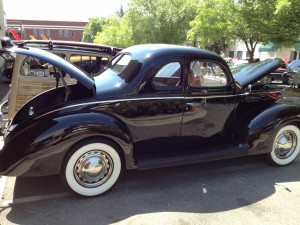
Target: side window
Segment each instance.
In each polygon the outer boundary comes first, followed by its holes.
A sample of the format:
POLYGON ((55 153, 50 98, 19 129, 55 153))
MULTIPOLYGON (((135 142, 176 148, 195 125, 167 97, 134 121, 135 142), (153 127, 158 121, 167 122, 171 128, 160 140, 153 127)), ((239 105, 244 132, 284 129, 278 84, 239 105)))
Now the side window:
POLYGON ((32 57, 27 57, 22 64, 20 74, 26 76, 30 76, 45 77, 49 77, 51 76, 48 68, 51 67, 49 64, 44 62, 39 59, 32 57))
POLYGON ((101 73, 102 69, 104 69, 104 68, 108 61, 108 59, 104 57, 100 57, 85 55, 72 55, 70 58, 70 62, 83 70, 87 73, 91 75, 96 75, 101 73))
POLYGON ((157 72, 153 78, 152 83, 154 87, 165 87, 163 86, 171 87, 175 87, 181 85, 182 81, 182 67, 180 63, 178 62, 172 62, 165 65, 157 72))
POLYGON ((216 63, 199 60, 192 60, 189 67, 188 78, 188 84, 192 87, 217 87, 226 86, 227 82, 227 78, 222 68, 216 63))
MULTIPOLYGON (((46 77, 52 77, 54 72, 59 72, 57 68, 54 68, 54 66, 37 58, 31 57, 27 57, 22 64, 20 74, 26 76, 46 77)), ((65 55, 60 53, 59 53, 55 55, 57 55, 65 59, 65 55)))

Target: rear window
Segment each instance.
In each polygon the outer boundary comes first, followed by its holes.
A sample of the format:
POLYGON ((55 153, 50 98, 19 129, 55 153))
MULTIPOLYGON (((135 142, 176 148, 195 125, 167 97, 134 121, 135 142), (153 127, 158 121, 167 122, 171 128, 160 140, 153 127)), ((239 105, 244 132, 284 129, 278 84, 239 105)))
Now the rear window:
MULTIPOLYGON (((39 59, 34 57, 29 56, 27 57, 26 57, 22 64, 20 72, 21 75, 27 76, 46 77, 53 77, 55 73, 60 71, 59 69, 55 67, 51 64, 47 62, 45 62, 39 59)), ((57 55, 64 59, 66 59, 66 57, 64 54, 58 53, 60 54, 55 54, 57 55)))

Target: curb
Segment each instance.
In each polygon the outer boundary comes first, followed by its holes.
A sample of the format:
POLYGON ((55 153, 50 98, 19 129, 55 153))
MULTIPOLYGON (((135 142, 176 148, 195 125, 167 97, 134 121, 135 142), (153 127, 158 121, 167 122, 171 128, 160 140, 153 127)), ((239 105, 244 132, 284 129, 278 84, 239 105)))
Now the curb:
POLYGON ((0 176, 0 201, 1 203, 3 199, 4 189, 6 181, 6 177, 4 176, 0 176))
MULTIPOLYGON (((5 185, 6 178, 5 176, 1 176, 0 174, 0 201, 2 201, 3 194, 5 185)), ((4 143, 3 142, 3 136, 0 136, 0 151, 2 148, 4 143)))

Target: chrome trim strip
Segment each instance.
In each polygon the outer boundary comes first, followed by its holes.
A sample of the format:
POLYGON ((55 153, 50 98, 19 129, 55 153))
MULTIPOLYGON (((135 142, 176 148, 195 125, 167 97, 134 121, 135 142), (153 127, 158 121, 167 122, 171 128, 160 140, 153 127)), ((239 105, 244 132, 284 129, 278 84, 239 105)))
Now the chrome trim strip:
MULTIPOLYGON (((96 101, 78 104, 71 105, 67 106, 57 109, 50 111, 39 116, 34 119, 37 119, 46 115, 57 111, 75 107, 85 106, 89 105, 98 104, 108 104, 120 102, 133 101, 141 101, 146 100, 144 101, 151 100, 161 100, 162 98, 163 97, 151 97, 147 98, 134 98, 122 99, 114 100, 100 101, 96 101)), ((231 97, 235 97, 238 95, 215 95, 213 96, 202 96, 184 97, 185 96, 179 97, 165 97, 162 99, 166 100, 167 99, 178 99, 182 100, 199 99, 205 99, 220 98, 231 97)))
MULTIPOLYGON (((97 101, 89 102, 78 104, 71 105, 56 109, 43 114, 33 119, 37 119, 44 116, 48 114, 50 114, 57 111, 66 109, 70 108, 83 106, 87 105, 100 104, 98 103, 105 104, 114 103, 118 102, 122 102, 136 100, 134 101, 149 100, 160 100, 163 98, 161 97, 152 97, 148 98, 142 98, 122 99, 114 100, 100 101, 102 100, 97 101)), ((185 97, 164 97, 164 99, 185 99, 185 97)))
POLYGON ((206 99, 219 98, 223 98, 227 97, 225 98, 231 97, 235 97, 238 95, 215 95, 213 96, 196 96, 190 97, 186 97, 184 98, 188 100, 191 99, 206 99))

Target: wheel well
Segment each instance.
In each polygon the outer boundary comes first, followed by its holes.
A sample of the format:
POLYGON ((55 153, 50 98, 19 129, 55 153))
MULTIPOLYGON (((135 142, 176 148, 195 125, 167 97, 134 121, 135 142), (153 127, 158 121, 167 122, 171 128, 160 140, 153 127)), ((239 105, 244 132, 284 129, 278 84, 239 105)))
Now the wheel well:
POLYGON ((292 125, 296 126, 300 131, 300 121, 293 121, 295 122, 287 123, 287 125, 292 125))
POLYGON ((283 121, 282 123, 278 124, 279 125, 275 127, 277 128, 275 129, 276 131, 285 126, 291 125, 296 126, 300 131, 300 121, 283 121))

